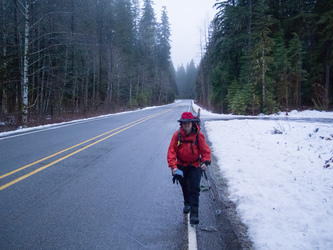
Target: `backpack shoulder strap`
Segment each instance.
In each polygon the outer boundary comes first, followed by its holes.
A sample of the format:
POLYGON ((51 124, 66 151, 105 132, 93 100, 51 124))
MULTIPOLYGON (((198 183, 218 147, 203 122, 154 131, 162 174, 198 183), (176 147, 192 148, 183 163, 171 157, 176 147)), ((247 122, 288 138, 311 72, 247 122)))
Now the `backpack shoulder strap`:
POLYGON ((181 144, 181 135, 179 129, 178 132, 178 141, 177 146, 180 146, 181 144))
POLYGON ((199 130, 196 136, 195 143, 195 145, 198 145, 198 140, 200 132, 200 130, 199 130))
MULTIPOLYGON (((183 141, 181 139, 181 135, 180 130, 176 131, 178 132, 178 141, 177 146, 180 146, 183 141)), ((198 140, 200 132, 200 128, 199 128, 197 133, 196 135, 195 142, 195 146, 196 144, 199 148, 198 144, 198 140)), ((187 142, 189 141, 184 141, 187 142)))

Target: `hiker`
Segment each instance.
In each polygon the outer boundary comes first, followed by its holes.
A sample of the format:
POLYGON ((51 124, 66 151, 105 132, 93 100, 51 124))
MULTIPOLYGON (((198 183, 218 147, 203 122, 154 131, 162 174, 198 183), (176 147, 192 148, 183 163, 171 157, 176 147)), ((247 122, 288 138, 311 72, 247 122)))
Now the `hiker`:
POLYGON ((190 224, 198 224, 199 222, 198 210, 199 204, 200 184, 202 172, 207 168, 211 161, 211 152, 205 140, 204 135, 200 132, 199 119, 194 117, 191 112, 184 112, 178 122, 180 122, 180 126, 179 131, 175 132, 171 140, 167 156, 168 165, 171 168, 174 182, 178 180, 181 185, 184 199, 183 213, 187 214, 190 213, 190 224))

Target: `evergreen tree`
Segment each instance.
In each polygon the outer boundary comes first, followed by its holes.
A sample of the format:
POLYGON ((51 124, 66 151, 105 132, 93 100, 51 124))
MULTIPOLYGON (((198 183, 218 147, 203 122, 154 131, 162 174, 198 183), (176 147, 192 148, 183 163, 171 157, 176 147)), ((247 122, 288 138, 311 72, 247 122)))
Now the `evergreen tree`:
POLYGON ((140 20, 139 27, 139 39, 140 53, 139 58, 141 66, 139 67, 141 68, 139 74, 141 75, 140 80, 141 87, 139 93, 140 91, 139 101, 138 99, 139 104, 144 106, 150 104, 155 100, 156 94, 156 63, 157 29, 157 25, 154 10, 152 6, 153 2, 150 0, 144 0, 144 5, 142 11, 142 16, 140 20))
POLYGON ((186 75, 185 79, 186 85, 186 98, 192 99, 196 97, 196 92, 197 94, 195 83, 196 85, 197 69, 195 66, 193 58, 188 65, 187 63, 186 70, 186 75))
POLYGON ((161 16, 161 22, 158 27, 157 38, 158 38, 157 45, 157 67, 159 86, 159 94, 158 99, 160 103, 163 99, 166 103, 169 100, 174 99, 174 95, 170 95, 170 93, 174 93, 176 89, 174 82, 175 81, 173 72, 174 70, 171 61, 171 50, 170 39, 171 33, 168 15, 167 16, 167 11, 165 6, 163 6, 161 16))
POLYGON ((129 106, 132 106, 133 93, 134 89, 133 86, 134 64, 134 50, 135 40, 134 27, 133 16, 131 6, 131 2, 128 0, 115 0, 115 17, 114 40, 114 46, 112 56, 112 66, 114 73, 115 71, 114 77, 112 80, 115 84, 116 101, 120 104, 125 105, 125 103, 121 103, 123 100, 128 101, 129 106))
POLYGON ((169 19, 167 15, 166 7, 164 5, 162 9, 161 21, 158 32, 158 55, 157 57, 160 63, 158 64, 163 68, 168 68, 170 64, 171 52, 171 44, 170 46, 171 39, 170 41, 171 33, 170 28, 169 19))
POLYGON ((186 72, 184 67, 182 63, 180 67, 179 65, 176 72, 176 81, 179 93, 179 97, 182 99, 186 98, 186 72))
POLYGON ((152 1, 150 0, 144 0, 144 6, 142 10, 143 11, 142 16, 140 20, 139 31, 139 37, 141 49, 141 55, 142 57, 145 61, 145 63, 152 62, 150 63, 155 63, 156 43, 157 27, 156 19, 153 7, 152 6, 152 1))
POLYGON ((258 0, 256 4, 254 9, 252 27, 251 38, 253 47, 251 57, 251 69, 253 70, 252 74, 253 84, 261 86, 262 105, 266 112, 269 106, 273 105, 274 100, 270 99, 267 100, 266 93, 267 91, 272 93, 273 88, 267 85, 272 84, 267 73, 272 63, 271 51, 274 44, 273 39, 269 36, 271 36, 271 27, 273 23, 272 16, 268 12, 268 5, 266 0, 258 0))
POLYGON ((300 74, 301 65, 302 63, 300 55, 304 54, 303 53, 302 50, 302 46, 297 33, 294 33, 294 35, 292 39, 291 39, 289 43, 288 54, 288 59, 290 67, 289 70, 290 88, 292 96, 291 96, 293 103, 292 103, 294 107, 298 107, 299 103, 299 98, 300 98, 299 94, 300 82, 303 80, 301 76, 305 74, 300 74))
POLYGON ((115 3, 115 22, 114 29, 115 45, 120 48, 126 54, 130 56, 133 56, 134 41, 135 38, 134 33, 134 23, 130 0, 116 0, 115 3))
POLYGON ((272 71, 269 73, 273 80, 273 84, 275 87, 275 91, 277 95, 277 103, 280 103, 281 106, 288 109, 289 107, 289 92, 290 80, 289 76, 290 62, 288 58, 288 51, 285 44, 283 37, 283 31, 281 30, 276 33, 276 37, 274 39, 274 46, 272 50, 272 55, 274 62, 272 66, 272 71))
POLYGON ((313 46, 314 50, 314 56, 315 64, 313 64, 311 69, 312 73, 312 79, 316 84, 312 85, 316 95, 312 99, 316 106, 316 108, 328 110, 330 103, 332 103, 333 99, 331 84, 333 80, 332 74, 333 56, 333 11, 333 1, 315 1, 315 10, 317 14, 315 25, 316 36, 315 37, 317 46, 313 46))

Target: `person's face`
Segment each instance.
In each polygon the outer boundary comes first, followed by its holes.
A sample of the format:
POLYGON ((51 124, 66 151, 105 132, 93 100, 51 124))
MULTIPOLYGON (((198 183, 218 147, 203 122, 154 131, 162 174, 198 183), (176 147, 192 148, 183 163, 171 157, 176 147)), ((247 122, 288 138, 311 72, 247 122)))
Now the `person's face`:
POLYGON ((182 126, 185 131, 189 132, 191 130, 192 126, 192 122, 182 122, 182 126))

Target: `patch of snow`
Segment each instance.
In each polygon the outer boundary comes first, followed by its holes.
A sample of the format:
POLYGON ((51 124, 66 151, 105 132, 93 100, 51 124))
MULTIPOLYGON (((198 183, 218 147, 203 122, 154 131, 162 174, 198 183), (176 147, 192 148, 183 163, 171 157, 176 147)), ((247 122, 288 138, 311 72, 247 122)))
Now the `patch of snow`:
MULTIPOLYGON (((249 236, 254 243, 254 249, 333 249, 333 128, 333 124, 321 123, 311 123, 291 121, 267 120, 246 120, 210 121, 204 122, 208 137, 212 145, 212 152, 217 156, 219 169, 227 180, 229 197, 236 205, 238 213, 243 223, 247 225, 249 236)), ((287 115, 297 117, 306 117, 329 118, 333 117, 333 112, 305 111, 301 112, 293 111, 287 115)), ((201 114, 203 118, 216 117, 216 115, 202 109, 201 114)), ((286 115, 280 112, 279 116, 286 115)))

